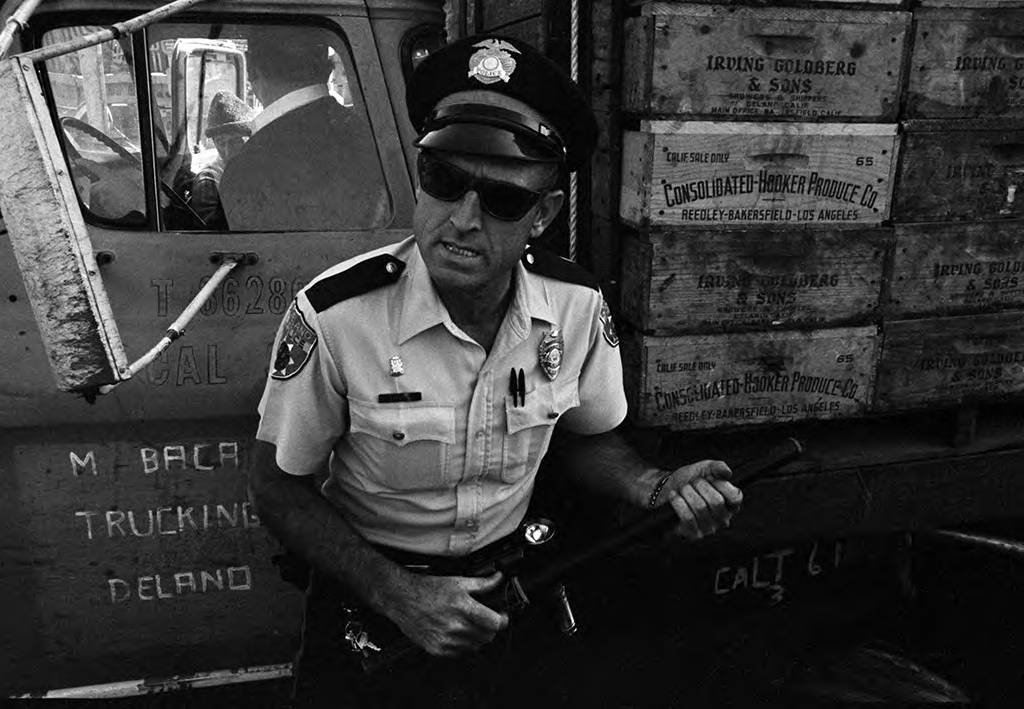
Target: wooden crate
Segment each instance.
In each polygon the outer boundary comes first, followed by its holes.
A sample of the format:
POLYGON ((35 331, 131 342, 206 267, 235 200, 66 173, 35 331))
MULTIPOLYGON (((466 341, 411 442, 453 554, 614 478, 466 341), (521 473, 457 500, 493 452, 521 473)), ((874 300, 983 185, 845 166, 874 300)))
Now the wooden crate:
POLYGON ((886 317, 899 318, 924 315, 945 315, 982 312, 1010 308, 1024 308, 1024 222, 1014 220, 999 222, 918 224, 914 225, 898 225, 895 229, 892 275, 888 302, 885 311, 886 317))
POLYGON ((587 253, 581 256, 580 260, 599 280, 607 302, 613 302, 612 290, 616 291, 620 276, 620 232, 622 231, 617 219, 610 219, 594 213, 590 213, 585 243, 581 238, 581 242, 586 244, 587 253))
POLYGON ((715 330, 790 328, 799 325, 820 325, 869 321, 877 312, 886 253, 892 230, 883 227, 823 230, 804 227, 782 231, 763 227, 737 230, 653 230, 645 234, 633 234, 623 244, 622 314, 644 332, 659 334, 715 330))
POLYGON ((854 119, 881 122, 896 120, 904 47, 909 31, 910 13, 788 8, 736 7, 655 2, 643 5, 640 16, 626 20, 624 58, 623 109, 644 114, 669 114, 736 119, 767 117, 806 120, 815 118, 854 119))
POLYGON ((1024 122, 983 121, 979 120, 965 130, 963 121, 913 121, 906 124, 892 209, 893 221, 902 222, 949 221, 1024 218, 1024 122))
POLYGON ((639 131, 624 131, 620 217, 633 226, 661 225, 674 226, 748 224, 874 224, 888 218, 892 178, 898 144, 895 124, 747 123, 688 121, 641 121, 639 131))
POLYGON ((640 426, 665 426, 679 430, 853 416, 865 413, 872 398, 876 360, 877 328, 871 326, 801 332, 795 331, 661 337, 634 334, 624 341, 624 365, 632 418, 640 426))
POLYGON ((954 118, 984 116, 1024 116, 1024 10, 924 9, 915 13, 915 32, 904 115, 908 118, 954 118))
POLYGON ((912 408, 924 405, 1001 398, 1024 391, 1024 312, 1016 312, 887 322, 884 326, 884 342, 880 362, 875 406, 879 410, 912 408))

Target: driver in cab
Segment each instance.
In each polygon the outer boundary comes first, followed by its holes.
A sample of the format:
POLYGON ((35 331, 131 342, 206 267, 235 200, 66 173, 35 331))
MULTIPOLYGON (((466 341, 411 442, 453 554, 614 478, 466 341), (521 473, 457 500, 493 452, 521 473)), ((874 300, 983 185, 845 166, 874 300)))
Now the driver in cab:
POLYGON ((430 56, 416 70, 406 91, 409 116, 418 133, 418 189, 412 237, 328 268, 295 298, 280 328, 259 412, 258 448, 250 484, 262 519, 287 546, 313 565, 296 684, 299 705, 487 707, 545 703, 529 679, 547 662, 536 634, 478 600, 503 582, 500 573, 481 578, 460 573, 460 561, 507 538, 522 522, 543 456, 557 446, 563 474, 580 485, 643 509, 671 504, 686 538, 702 538, 728 524, 743 500, 724 461, 704 460, 666 471, 646 462, 617 431, 626 414, 619 343, 609 311, 593 278, 579 267, 538 247, 537 242, 563 206, 562 176, 586 163, 596 140, 597 124, 579 89, 556 65, 523 41, 480 35, 458 41, 430 56), (343 637, 344 607, 354 603, 382 615, 425 652, 418 663, 370 679, 362 677, 343 637))

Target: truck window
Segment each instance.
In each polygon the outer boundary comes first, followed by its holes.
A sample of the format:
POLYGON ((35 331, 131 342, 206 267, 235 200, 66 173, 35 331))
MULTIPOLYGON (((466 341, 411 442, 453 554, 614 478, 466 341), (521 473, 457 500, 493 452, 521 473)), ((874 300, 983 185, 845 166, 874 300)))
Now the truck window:
MULTIPOLYGON (((111 41, 48 60, 46 64, 46 72, 57 118, 60 125, 73 182, 80 200, 88 215, 123 226, 143 226, 147 223, 137 96, 132 66, 131 43, 111 41)), ((95 27, 65 27, 46 32, 43 38, 44 45, 62 42, 99 29, 95 27)))
MULTIPOLYGON (((175 22, 147 27, 143 44, 134 43, 147 64, 143 73, 134 68, 131 40, 125 39, 47 61, 47 75, 64 138, 69 164, 87 219, 120 227, 188 231, 241 231, 250 232, 358 230, 387 226, 392 214, 391 202, 351 53, 342 35, 325 27, 282 24, 175 22), (147 156, 138 137, 147 124, 139 118, 139 105, 148 94, 153 153, 147 156), (145 194, 148 179, 150 194, 158 194, 159 220, 147 218, 145 194), (148 92, 137 91, 132 77, 148 75, 148 92)), ((43 39, 49 43, 94 30, 90 27, 52 29, 43 39)))

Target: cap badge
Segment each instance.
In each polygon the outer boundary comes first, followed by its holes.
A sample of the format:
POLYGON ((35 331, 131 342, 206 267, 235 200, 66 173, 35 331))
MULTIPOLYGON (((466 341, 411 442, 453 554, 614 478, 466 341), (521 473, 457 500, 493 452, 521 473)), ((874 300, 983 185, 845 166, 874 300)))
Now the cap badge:
POLYGON ((516 68, 516 61, 509 52, 520 53, 511 43, 502 40, 491 38, 482 41, 472 46, 479 48, 469 59, 469 69, 468 76, 486 84, 491 84, 500 80, 507 83, 516 68))
POLYGON ((554 381, 560 369, 564 347, 564 340, 560 328, 553 326, 550 331, 543 336, 538 348, 539 364, 549 379, 554 381))

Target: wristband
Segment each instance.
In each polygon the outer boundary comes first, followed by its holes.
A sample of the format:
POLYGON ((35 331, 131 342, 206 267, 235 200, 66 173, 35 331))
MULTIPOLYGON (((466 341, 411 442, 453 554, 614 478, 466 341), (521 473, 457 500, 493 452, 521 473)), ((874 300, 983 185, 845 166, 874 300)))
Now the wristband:
POLYGON ((658 498, 665 485, 673 474, 674 471, 664 474, 659 480, 655 486, 648 500, 648 509, 654 509, 658 498))

